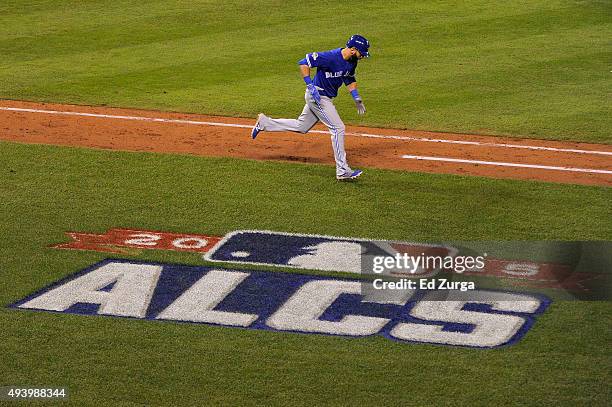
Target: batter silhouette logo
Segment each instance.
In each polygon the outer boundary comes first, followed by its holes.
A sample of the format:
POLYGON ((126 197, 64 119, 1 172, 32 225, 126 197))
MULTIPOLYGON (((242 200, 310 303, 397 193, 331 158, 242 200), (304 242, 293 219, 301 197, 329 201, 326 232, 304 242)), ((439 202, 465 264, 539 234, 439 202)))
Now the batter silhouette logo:
MULTIPOLYGON (((430 255, 447 256, 454 256, 457 251, 453 248, 440 245, 338 237, 332 236, 286 233, 270 231, 243 230, 229 233, 207 252, 204 256, 206 260, 214 262, 227 262, 248 264, 355 273, 361 273, 362 263, 362 255, 376 256, 402 254, 417 255, 426 253, 430 255)), ((420 268, 411 273, 423 277, 430 276, 437 273, 441 269, 427 268, 420 268)))
POLYGON ((298 274, 144 262, 116 259, 108 259, 57 282, 9 306, 14 309, 43 311, 92 316, 122 317, 154 321, 177 321, 246 329, 358 338, 377 335, 396 341, 484 348, 493 348, 515 343, 525 335, 550 302, 546 297, 526 294, 479 290, 468 293, 456 292, 446 295, 444 301, 437 298, 437 291, 414 291, 401 302, 392 304, 364 298, 361 294, 362 280, 298 274))

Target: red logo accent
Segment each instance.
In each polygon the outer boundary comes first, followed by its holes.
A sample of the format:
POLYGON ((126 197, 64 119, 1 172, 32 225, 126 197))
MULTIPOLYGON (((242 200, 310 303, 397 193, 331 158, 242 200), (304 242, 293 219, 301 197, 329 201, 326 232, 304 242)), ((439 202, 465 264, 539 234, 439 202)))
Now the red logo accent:
POLYGON ((221 238, 217 236, 150 231, 146 231, 123 229, 112 229, 103 234, 96 234, 73 232, 66 232, 74 241, 50 246, 54 248, 85 250, 89 250, 121 254, 128 254, 132 253, 134 249, 152 249, 202 253, 209 251, 221 238))

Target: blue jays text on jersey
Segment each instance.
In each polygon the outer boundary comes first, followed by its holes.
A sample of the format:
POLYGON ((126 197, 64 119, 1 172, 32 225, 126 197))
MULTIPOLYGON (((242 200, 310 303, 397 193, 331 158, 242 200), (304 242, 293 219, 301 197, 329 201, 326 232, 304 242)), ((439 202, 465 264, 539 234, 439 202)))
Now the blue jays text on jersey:
POLYGON ((342 48, 338 48, 333 50, 320 52, 315 52, 307 54, 305 58, 298 62, 301 64, 306 64, 311 68, 317 67, 317 71, 313 81, 315 85, 319 88, 319 92, 322 96, 326 96, 332 98, 337 96, 338 90, 343 84, 348 85, 356 81, 354 76, 357 65, 357 62, 348 61, 344 59, 341 52, 342 48))

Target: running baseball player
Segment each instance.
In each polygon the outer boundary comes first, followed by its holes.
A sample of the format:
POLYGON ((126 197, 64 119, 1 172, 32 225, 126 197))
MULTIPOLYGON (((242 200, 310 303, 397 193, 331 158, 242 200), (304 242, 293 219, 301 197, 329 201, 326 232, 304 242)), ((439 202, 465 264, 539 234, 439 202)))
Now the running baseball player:
POLYGON ((350 168, 347 162, 344 146, 345 126, 338 114, 332 100, 336 96, 340 87, 344 83, 354 99, 359 116, 365 114, 366 110, 358 91, 355 76, 356 65, 360 59, 369 57, 369 41, 361 35, 353 35, 348 40, 345 47, 322 52, 314 52, 306 54, 305 58, 299 61, 300 71, 306 86, 305 99, 306 103, 300 116, 296 119, 273 119, 260 113, 251 134, 254 140, 261 131, 288 131, 306 133, 319 121, 325 124, 330 131, 336 166, 336 179, 341 180, 348 180, 357 178, 362 174, 361 170, 350 168), (311 69, 316 67, 317 71, 312 81, 311 77, 311 69))

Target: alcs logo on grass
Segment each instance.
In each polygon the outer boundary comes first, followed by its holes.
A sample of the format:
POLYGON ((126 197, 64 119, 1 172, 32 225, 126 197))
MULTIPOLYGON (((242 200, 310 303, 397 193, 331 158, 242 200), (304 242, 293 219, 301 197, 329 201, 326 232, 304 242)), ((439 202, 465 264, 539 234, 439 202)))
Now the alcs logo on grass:
MULTIPOLYGON (((515 343, 526 333, 551 301, 547 297, 537 294, 500 291, 494 288, 465 291, 443 291, 419 286, 399 293, 397 297, 371 295, 363 286, 366 276, 359 279, 248 270, 234 270, 220 267, 159 264, 119 259, 104 261, 77 273, 13 304, 11 308, 78 314, 135 318, 157 321, 174 321, 208 324, 247 329, 354 337, 378 335, 395 341, 491 348, 515 343)), ((69 232, 72 242, 52 246, 65 249, 90 250, 119 254, 135 254, 147 249, 168 250, 197 253, 206 261, 240 265, 244 267, 259 265, 350 273, 362 273, 362 257, 401 254, 449 257, 457 256, 470 248, 430 244, 252 230, 233 231, 222 236, 120 229, 112 229, 103 234, 69 232)), ((482 269, 461 271, 462 276, 469 275, 512 282, 516 285, 557 289, 579 293, 588 291, 583 283, 601 277, 595 273, 573 273, 572 265, 529 261, 495 259, 488 256, 482 269)), ((460 272, 459 270, 424 266, 416 269, 416 277, 421 278, 460 272)))
POLYGON ((438 291, 414 291, 400 303, 381 303, 361 296, 361 280, 283 273, 223 269, 210 267, 147 263, 124 260, 105 260, 52 285, 9 306, 15 308, 77 314, 136 318, 157 321, 175 321, 210 324, 237 328, 357 337, 376 335, 402 342, 416 342, 486 348, 496 347, 516 342, 530 329, 537 315, 545 310, 549 302, 544 297, 522 294, 480 290, 467 293, 459 292, 445 293, 445 300, 440 300, 438 291))

